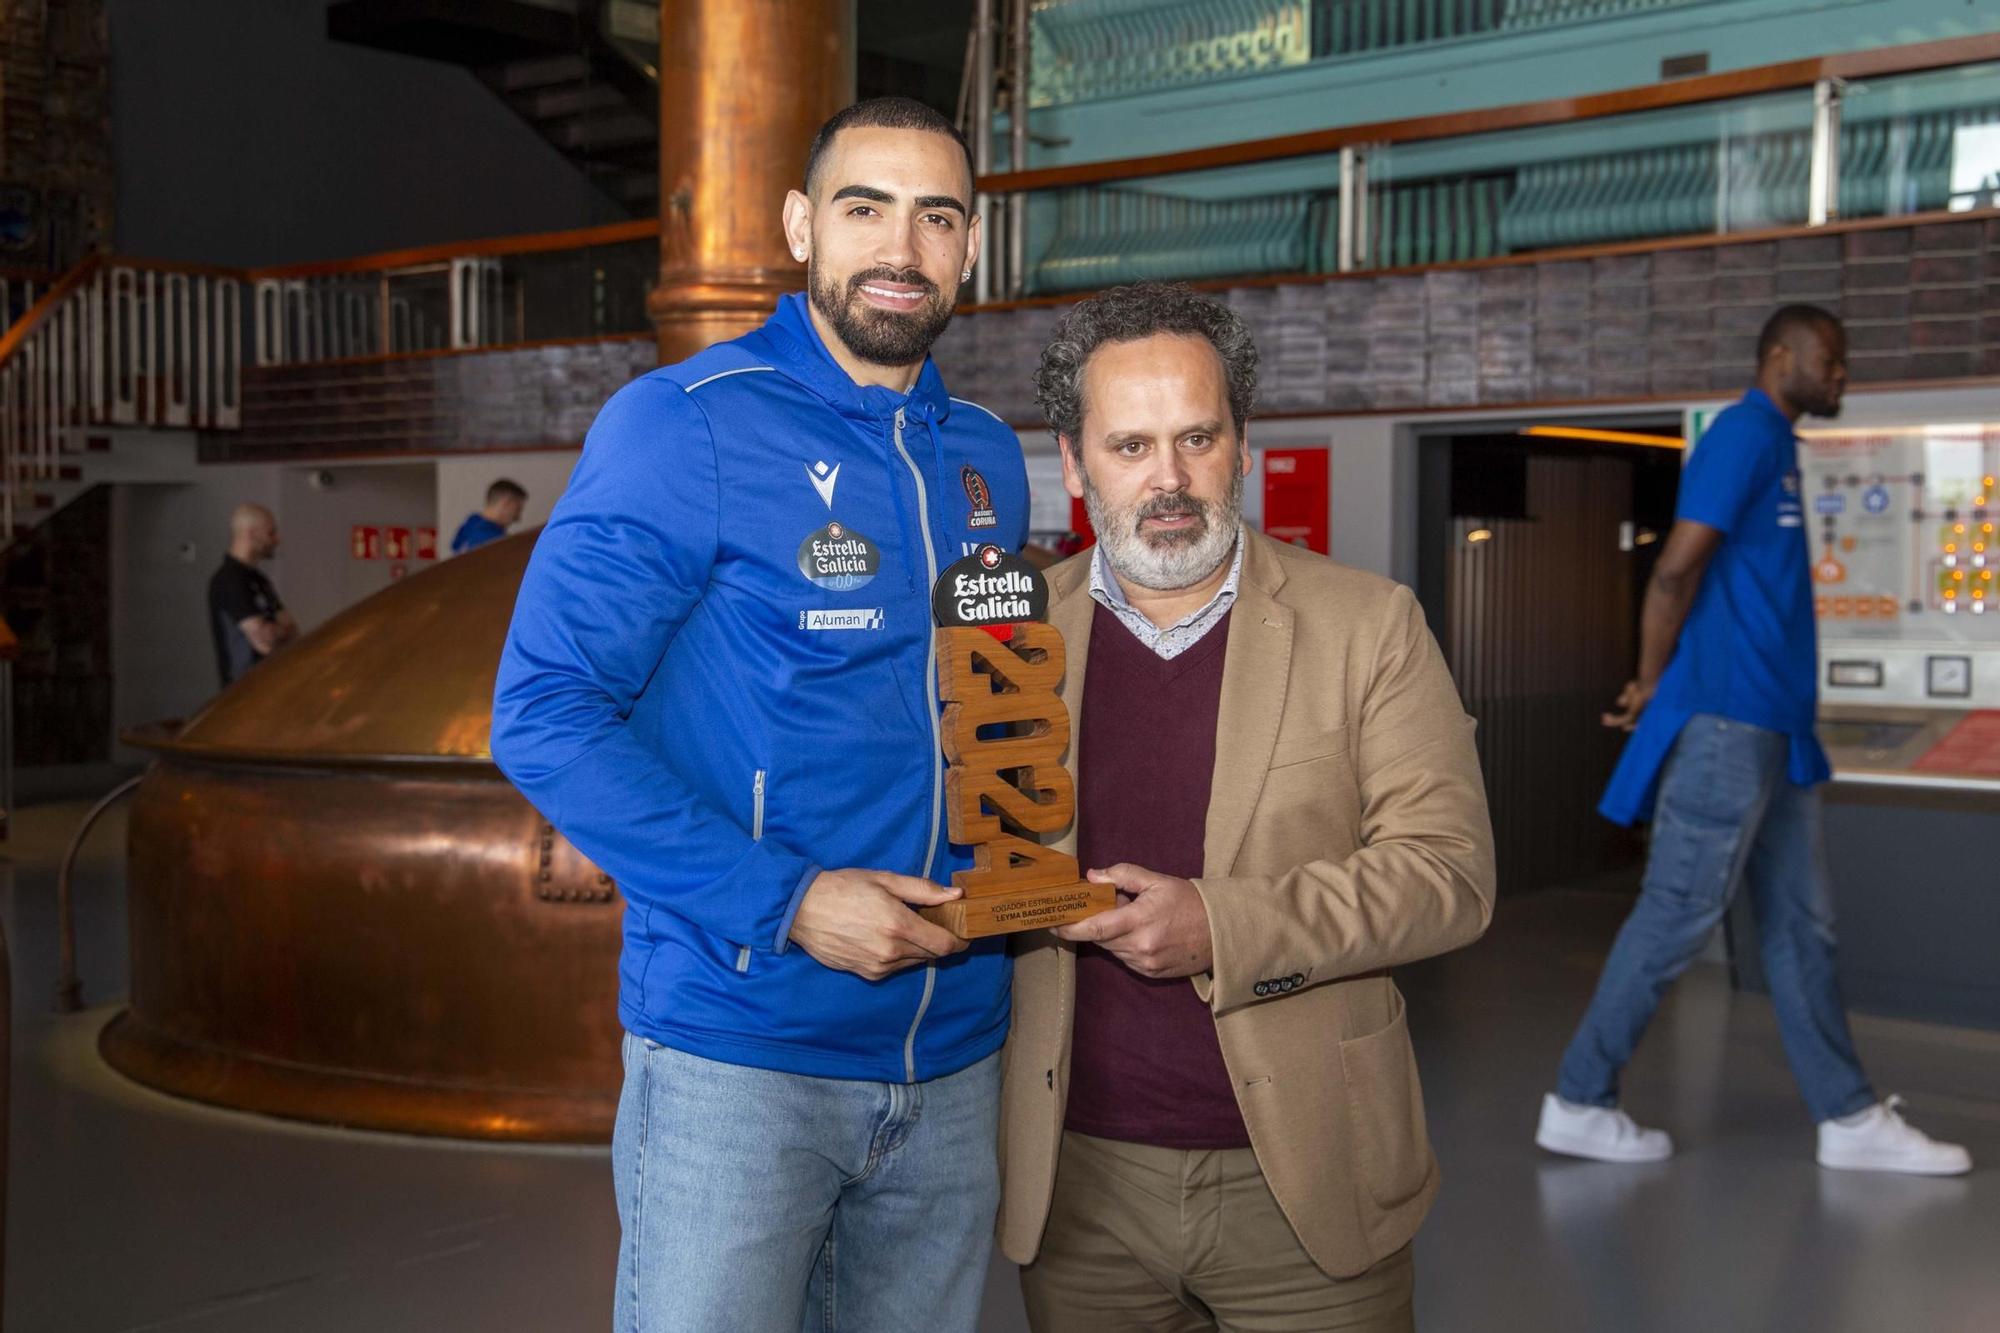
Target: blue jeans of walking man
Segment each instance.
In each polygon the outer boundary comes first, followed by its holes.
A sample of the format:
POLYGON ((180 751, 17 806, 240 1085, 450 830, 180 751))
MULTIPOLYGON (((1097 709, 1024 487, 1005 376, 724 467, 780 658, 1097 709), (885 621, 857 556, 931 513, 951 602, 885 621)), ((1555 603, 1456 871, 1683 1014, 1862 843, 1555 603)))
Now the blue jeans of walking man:
POLYGON ((836 1333, 968 1333, 977 1324, 999 1191, 995 1150, 1001 1072, 998 1053, 956 1073, 921 1083, 886 1083, 811 1077, 705 1060, 627 1033, 622 1046, 626 1072, 613 1139, 613 1172, 622 1230, 614 1318, 617 1333, 836 1333), (711 1322, 726 1309, 727 1325, 711 1322))
POLYGON ((1694 960, 1741 884, 1748 883, 1768 983, 1786 1055, 1814 1122, 1851 1115, 1877 1100, 1855 1054, 1839 989, 1818 792, 1786 780, 1788 739, 1781 734, 1701 713, 1686 723, 1661 774, 1650 855, 1639 901, 1616 938, 1589 1009, 1560 1064, 1558 1094, 1574 1104, 1611 1107, 1618 1101, 1618 1081, 1668 986, 1694 960))

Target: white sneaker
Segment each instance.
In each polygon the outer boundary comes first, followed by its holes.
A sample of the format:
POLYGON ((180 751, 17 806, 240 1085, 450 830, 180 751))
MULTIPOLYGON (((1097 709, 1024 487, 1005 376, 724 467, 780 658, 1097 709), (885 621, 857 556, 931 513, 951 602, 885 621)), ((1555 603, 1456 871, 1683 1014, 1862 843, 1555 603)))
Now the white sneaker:
POLYGON ((1960 1145, 1938 1142, 1905 1122, 1900 1113, 1902 1098, 1893 1096, 1853 1116, 1823 1121, 1818 1126, 1817 1162, 1821 1167, 1844 1170, 1879 1171, 1938 1176, 1965 1174, 1972 1168, 1969 1152, 1960 1145))
POLYGON ((1673 1150, 1671 1138, 1665 1131, 1637 1126, 1623 1110, 1571 1104, 1553 1093, 1545 1095, 1535 1142, 1541 1147, 1552 1152, 1602 1161, 1630 1163, 1663 1161, 1671 1157, 1673 1150))

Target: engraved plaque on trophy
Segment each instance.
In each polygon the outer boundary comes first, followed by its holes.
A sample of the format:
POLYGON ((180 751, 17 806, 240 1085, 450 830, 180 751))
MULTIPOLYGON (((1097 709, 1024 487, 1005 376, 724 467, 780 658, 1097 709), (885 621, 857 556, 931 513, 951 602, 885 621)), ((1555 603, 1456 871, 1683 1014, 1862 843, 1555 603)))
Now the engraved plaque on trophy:
POLYGON ((1063 761, 1071 733, 1069 712, 1056 691, 1065 670, 1061 634, 1045 622, 1048 592, 1039 570, 990 544, 945 570, 932 593, 944 753, 948 761, 945 794, 950 839, 974 848, 974 866, 952 876, 963 898, 920 913, 963 939, 1061 925, 1107 910, 1115 904, 1114 886, 1083 881, 1075 858, 1043 845, 1035 838, 1067 829, 1075 814, 1075 789, 1063 761))

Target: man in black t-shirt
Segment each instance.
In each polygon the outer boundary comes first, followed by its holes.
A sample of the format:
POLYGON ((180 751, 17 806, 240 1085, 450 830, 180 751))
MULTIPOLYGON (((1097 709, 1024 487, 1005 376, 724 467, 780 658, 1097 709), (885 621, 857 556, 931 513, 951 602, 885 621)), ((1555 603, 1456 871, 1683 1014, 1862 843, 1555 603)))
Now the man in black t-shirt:
POLYGON ((279 598, 273 583, 256 567, 278 551, 276 520, 269 510, 256 504, 241 504, 231 514, 231 544, 221 566, 212 577, 208 588, 209 617, 221 683, 226 688, 249 668, 298 635, 298 625, 279 598))

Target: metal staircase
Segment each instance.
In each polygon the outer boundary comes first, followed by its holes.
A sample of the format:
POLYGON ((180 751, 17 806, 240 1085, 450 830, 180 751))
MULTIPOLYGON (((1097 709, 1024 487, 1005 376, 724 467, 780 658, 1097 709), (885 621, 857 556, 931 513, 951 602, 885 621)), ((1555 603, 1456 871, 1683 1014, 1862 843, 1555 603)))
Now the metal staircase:
POLYGON ((659 8, 656 0, 339 0, 327 8, 327 35, 336 40, 463 65, 635 218, 657 210, 659 8))
POLYGON ((0 333, 0 546, 8 545, 93 485, 108 481, 176 479, 192 461, 192 448, 156 449, 126 437, 172 431, 190 443, 196 430, 233 429, 240 424, 242 355, 244 344, 242 280, 231 274, 92 256, 58 279, 0 333))
MULTIPOLYGON (((334 39, 464 66, 635 219, 658 213, 660 0, 335 0, 327 6, 327 32, 334 39)), ((899 92, 939 104, 939 88, 957 89, 971 0, 867 0, 857 16, 857 97, 899 92)))

